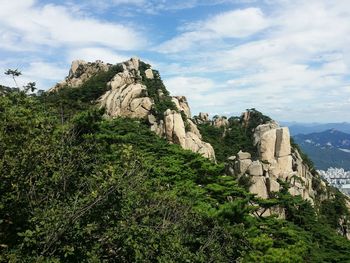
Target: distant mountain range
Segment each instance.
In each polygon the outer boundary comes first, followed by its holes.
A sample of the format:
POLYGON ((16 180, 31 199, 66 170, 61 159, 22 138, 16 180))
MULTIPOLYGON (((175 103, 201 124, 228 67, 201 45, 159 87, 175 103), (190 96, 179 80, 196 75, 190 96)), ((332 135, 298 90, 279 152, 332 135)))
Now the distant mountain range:
MULTIPOLYGON (((330 167, 336 167, 343 168, 346 170, 350 170, 350 134, 346 133, 334 129, 330 129, 322 132, 315 132, 308 134, 299 134, 293 136, 294 140, 299 144, 302 149, 313 161, 317 169, 326 170, 330 167)), ((346 127, 345 122, 343 127, 346 127)))
POLYGON ((335 130, 350 134, 350 123, 345 122, 341 123, 306 123, 286 122, 279 122, 284 126, 288 126, 292 136, 300 134, 320 133, 331 129, 335 129, 335 130))

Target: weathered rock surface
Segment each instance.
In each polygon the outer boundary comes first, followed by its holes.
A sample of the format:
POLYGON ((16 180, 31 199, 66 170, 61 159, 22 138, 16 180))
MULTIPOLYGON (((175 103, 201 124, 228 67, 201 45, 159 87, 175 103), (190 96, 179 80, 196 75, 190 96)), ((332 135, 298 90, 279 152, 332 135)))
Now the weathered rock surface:
POLYGON ((71 65, 71 68, 68 75, 64 80, 59 83, 57 83, 54 87, 50 89, 50 91, 54 91, 66 86, 72 87, 74 88, 79 86, 89 79, 97 73, 103 71, 108 71, 109 69, 112 65, 110 64, 103 63, 102 61, 98 60, 94 62, 86 62, 83 60, 74 60, 71 65))
POLYGON ((242 159, 244 160, 240 160, 236 162, 235 166, 235 170, 236 170, 238 175, 242 175, 245 174, 252 162, 252 160, 250 159, 242 159))
POLYGON ((194 116, 194 120, 195 124, 201 124, 208 123, 210 122, 209 118, 209 114, 207 113, 200 112, 198 116, 194 116))
MULTIPOLYGON (((121 64, 123 71, 116 74, 107 85, 109 87, 108 91, 99 98, 98 101, 101 107, 105 108, 107 117, 125 117, 146 119, 150 125, 150 129, 160 136, 166 138, 169 142, 177 144, 184 148, 200 154, 210 159, 215 160, 215 155, 213 147, 208 143, 202 141, 202 137, 196 125, 191 119, 191 112, 186 97, 182 96, 176 96, 171 98, 178 110, 176 111, 168 109, 164 114, 164 119, 159 119, 153 114, 155 104, 152 98, 149 97, 146 86, 141 83, 142 78, 140 71, 140 60, 137 58, 133 58, 121 64)), ((95 74, 102 71, 108 71, 112 65, 97 61, 93 63, 88 63, 81 60, 73 61, 71 69, 68 76, 63 82, 56 85, 51 91, 54 91, 64 86, 77 87, 82 84, 95 74)), ((144 76, 148 79, 154 79, 153 69, 146 69, 144 76)), ((163 92, 159 89, 158 94, 161 99, 165 96, 163 92)), ((208 115, 201 115, 209 121, 208 115)))
POLYGON ((240 160, 249 159, 251 158, 251 154, 247 152, 245 152, 239 151, 237 154, 237 158, 240 160))
POLYGON ((227 127, 229 124, 229 122, 225 116, 214 116, 212 121, 212 125, 219 128, 222 127, 227 127))
POLYGON ((150 79, 154 79, 154 75, 152 69, 147 69, 146 71, 145 69, 145 74, 146 78, 150 79))
MULTIPOLYGON (((154 101, 147 96, 147 90, 145 86, 139 83, 133 84, 125 84, 117 77, 113 79, 109 84, 112 88, 108 91, 99 99, 101 106, 105 108, 108 115, 112 117, 117 117, 121 116, 135 118, 147 118, 151 111, 154 101)), ((123 74, 122 72, 117 74, 123 74)))
POLYGON ((191 113, 190 108, 188 104, 187 100, 185 96, 175 96, 171 98, 173 99, 172 100, 176 106, 178 110, 183 112, 187 118, 191 118, 191 113))
POLYGON ((248 173, 253 176, 263 176, 263 168, 261 163, 259 162, 261 161, 253 161, 248 168, 248 173))
POLYGON ((266 186, 266 178, 262 176, 252 176, 251 178, 252 184, 249 189, 250 192, 257 195, 257 196, 261 198, 266 199, 268 198, 268 192, 266 186))
MULTIPOLYGON (((196 131, 193 126, 194 132, 185 130, 185 125, 180 113, 173 110, 168 109, 165 113, 164 121, 165 129, 165 134, 168 141, 174 143, 178 144, 184 148, 192 151, 197 152, 210 159, 215 160, 215 154, 213 149, 211 145, 202 141, 198 135, 199 131, 196 131)), ((194 124, 190 120, 190 123, 194 124)))

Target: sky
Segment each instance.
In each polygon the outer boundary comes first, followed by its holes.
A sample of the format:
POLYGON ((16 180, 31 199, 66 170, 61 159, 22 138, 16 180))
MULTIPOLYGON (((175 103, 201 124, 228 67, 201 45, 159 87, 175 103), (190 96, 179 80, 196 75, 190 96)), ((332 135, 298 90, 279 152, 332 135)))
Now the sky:
MULTIPOLYGON (((24 74, 17 80, 23 85, 30 81, 36 81, 38 88, 46 90, 63 79, 68 73, 72 59, 82 59, 89 61, 100 60, 111 63, 118 63, 137 56, 159 71, 166 86, 172 95, 186 95, 193 113, 207 112, 213 115, 237 116, 246 109, 254 108, 280 121, 317 122, 337 122, 350 121, 350 0, 189 0, 185 1, 171 0, 87 0, 83 1, 69 0, 54 1, 50 0, 0 0, 0 70, 18 69, 24 74)), ((8 76, 0 73, 0 84, 14 86, 8 76)))

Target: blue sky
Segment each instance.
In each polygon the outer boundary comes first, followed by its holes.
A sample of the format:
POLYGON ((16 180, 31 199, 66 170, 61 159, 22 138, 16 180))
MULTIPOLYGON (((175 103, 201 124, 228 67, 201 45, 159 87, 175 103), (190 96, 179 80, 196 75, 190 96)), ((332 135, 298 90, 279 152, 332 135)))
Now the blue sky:
MULTIPOLYGON (((203 111, 211 114, 238 115, 246 109, 254 107, 277 120, 307 122, 337 122, 350 121, 350 2, 346 0, 191 0, 184 1, 171 0, 122 0, 78 1, 20 0, 10 1, 0 0, 0 71, 9 68, 18 68, 24 73, 19 82, 36 81, 40 89, 48 89, 67 75, 71 61, 77 59, 92 61, 98 59, 115 64, 136 55, 159 70, 166 85, 173 95, 186 95, 194 114, 203 111)), ((0 83, 13 85, 8 77, 0 75, 0 83)))

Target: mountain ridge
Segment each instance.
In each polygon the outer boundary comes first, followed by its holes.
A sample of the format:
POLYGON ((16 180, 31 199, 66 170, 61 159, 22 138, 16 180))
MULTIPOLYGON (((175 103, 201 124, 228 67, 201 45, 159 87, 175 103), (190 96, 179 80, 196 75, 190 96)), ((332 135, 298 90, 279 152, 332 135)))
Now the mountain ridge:
MULTIPOLYGON (((238 124, 233 121, 234 117, 230 118, 231 122, 225 116, 214 116, 213 120, 208 120, 208 114, 202 113, 191 118, 190 108, 185 97, 171 97, 162 82, 158 71, 153 70, 151 66, 141 61, 137 58, 133 58, 115 66, 98 61, 93 63, 80 60, 73 61, 67 78, 50 89, 50 93, 58 92, 68 86, 73 90, 87 82, 96 74, 100 72, 104 74, 114 68, 118 68, 113 74, 104 91, 96 98, 100 107, 105 109, 105 115, 109 118, 123 117, 145 119, 151 130, 171 143, 179 144, 182 148, 187 149, 215 161, 215 153, 212 145, 202 140, 202 134, 196 125, 208 124, 225 130, 221 136, 225 136, 225 131, 229 130, 238 125, 247 130, 253 145, 249 154, 257 158, 254 163, 238 157, 235 165, 242 168, 233 168, 237 176, 242 176, 248 173, 249 180, 253 180, 250 190, 261 198, 269 199, 268 188, 278 192, 280 188, 279 180, 294 181, 289 191, 294 195, 300 195, 314 203, 315 193, 312 187, 312 179, 317 176, 314 170, 309 171, 309 167, 303 160, 299 152, 291 146, 289 131, 287 127, 281 127, 274 121, 255 110, 249 110, 242 114, 238 124), (253 172, 249 173, 250 167, 254 170, 258 169, 259 173, 253 172), (294 176, 298 176, 302 182, 295 181, 294 176)), ((237 155, 239 152, 232 152, 231 155, 237 155)), ((224 156, 225 160, 231 156, 224 156)))
POLYGON ((94 72, 97 63, 79 62, 71 69, 67 79, 49 92, 35 96, 17 90, 0 96, 0 170, 0 192, 3 196, 0 200, 0 261, 8 262, 269 262, 344 262, 350 257, 349 226, 349 199, 322 181, 307 158, 290 139, 289 131, 255 109, 248 110, 238 117, 214 116, 211 120, 205 112, 193 117, 185 97, 171 97, 162 82, 159 73, 141 61, 133 59, 94 72), (216 152, 214 160, 194 146, 209 142, 216 152), (78 76, 85 76, 83 82, 78 76))

